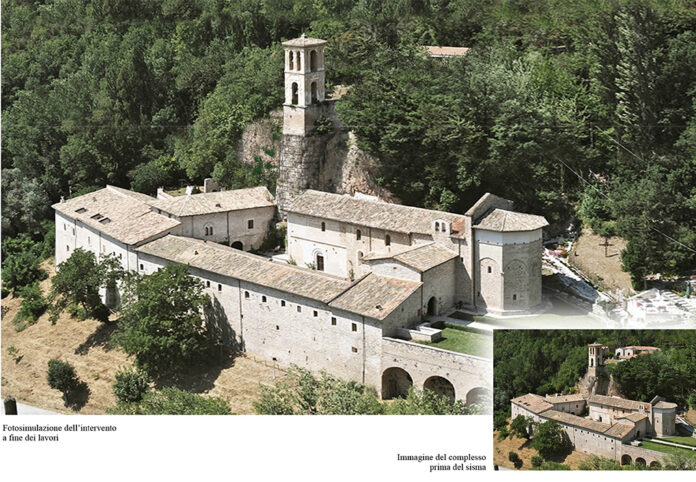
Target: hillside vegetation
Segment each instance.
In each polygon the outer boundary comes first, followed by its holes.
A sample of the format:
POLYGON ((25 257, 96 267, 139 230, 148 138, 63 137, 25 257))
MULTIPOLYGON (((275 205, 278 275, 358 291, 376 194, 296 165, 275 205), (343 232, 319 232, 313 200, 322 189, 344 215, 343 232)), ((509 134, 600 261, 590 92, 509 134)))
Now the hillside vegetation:
POLYGON ((177 186, 181 180, 197 183, 210 174, 230 189, 263 183, 273 189, 276 174, 270 165, 246 166, 236 159, 235 147, 245 126, 282 104, 282 41, 305 34, 326 39, 327 83, 354 86, 338 105, 339 116, 358 136, 359 146, 380 159, 378 182, 409 204, 462 212, 488 190, 514 200, 518 209, 543 214, 560 225, 576 214, 599 234, 617 234, 629 240, 621 260, 637 284, 649 273, 675 274, 696 267, 696 218, 696 11, 688 1, 531 0, 526 2, 466 0, 271 0, 50 0, 2 0, 2 227, 5 240, 21 236, 37 243, 51 230, 51 202, 109 183, 152 194, 159 185, 177 186), (449 45, 473 47, 465 59, 428 59, 421 45, 449 45))
POLYGON ((608 346, 610 355, 614 354, 614 348, 633 345, 659 347, 661 351, 651 355, 643 355, 627 362, 612 364, 607 366, 621 393, 629 399, 647 401, 658 395, 678 404, 682 409, 696 408, 696 330, 498 330, 494 337, 494 405, 497 421, 503 421, 510 416, 510 399, 529 393, 542 395, 558 393, 573 393, 576 382, 587 373, 588 355, 588 344, 596 342, 608 346))

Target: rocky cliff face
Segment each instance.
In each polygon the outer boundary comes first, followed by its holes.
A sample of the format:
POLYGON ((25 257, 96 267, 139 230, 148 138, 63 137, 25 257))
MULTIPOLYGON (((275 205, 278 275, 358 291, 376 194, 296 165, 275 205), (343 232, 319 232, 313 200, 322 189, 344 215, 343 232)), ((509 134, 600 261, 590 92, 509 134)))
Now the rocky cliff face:
POLYGON ((236 151, 237 159, 247 164, 252 165, 256 164, 255 156, 259 156, 265 164, 267 162, 276 167, 279 166, 282 135, 282 128, 283 114, 281 108, 271 112, 268 117, 260 120, 249 125, 244 131, 236 151))
POLYGON ((287 157, 302 160, 295 169, 287 170, 287 165, 285 172, 292 173, 292 177, 308 176, 302 183, 295 179, 279 180, 279 184, 301 185, 303 189, 309 188, 342 194, 351 194, 358 192, 376 196, 392 202, 399 202, 390 192, 378 186, 375 180, 378 167, 378 160, 357 147, 355 135, 341 128, 337 119, 332 119, 338 127, 325 136, 308 137, 304 140, 284 138, 282 134, 282 110, 277 110, 270 113, 269 117, 255 122, 246 128, 237 147, 237 158, 247 164, 254 165, 258 156, 265 162, 277 167, 281 165, 281 144, 287 151, 287 157), (301 153, 306 147, 310 152, 301 153), (319 148, 323 152, 315 152, 319 148))

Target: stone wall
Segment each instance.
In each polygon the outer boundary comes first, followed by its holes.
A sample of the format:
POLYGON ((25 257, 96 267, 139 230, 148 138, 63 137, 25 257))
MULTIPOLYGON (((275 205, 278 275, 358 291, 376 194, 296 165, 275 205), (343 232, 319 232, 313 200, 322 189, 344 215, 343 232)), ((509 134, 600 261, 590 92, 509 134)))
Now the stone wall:
POLYGON ((240 241, 244 250, 256 249, 260 246, 268 231, 270 221, 275 218, 275 206, 268 206, 217 213, 204 214, 193 216, 185 216, 180 218, 181 223, 182 235, 229 245, 240 241), (206 235, 206 228, 212 228, 213 235, 206 235), (249 221, 253 221, 253 227, 249 229, 249 221))
POLYGON ((454 388, 455 398, 472 402, 484 393, 489 394, 492 386, 492 361, 484 358, 442 350, 434 347, 391 338, 384 338, 382 342, 382 373, 393 367, 405 370, 411 377, 414 387, 422 389, 429 379, 436 377, 440 377, 450 382, 454 388))

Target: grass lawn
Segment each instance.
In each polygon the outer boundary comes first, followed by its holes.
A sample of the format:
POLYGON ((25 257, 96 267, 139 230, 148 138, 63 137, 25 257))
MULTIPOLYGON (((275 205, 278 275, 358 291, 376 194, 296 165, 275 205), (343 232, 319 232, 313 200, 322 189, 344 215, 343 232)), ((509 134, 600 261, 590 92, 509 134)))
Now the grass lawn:
POLYGON ((673 437, 668 437, 660 438, 654 437, 658 440, 661 440, 669 442, 682 444, 691 446, 696 447, 696 439, 692 437, 680 436, 675 436, 673 437))
POLYGON ((675 454, 688 456, 692 456, 696 455, 696 451, 665 445, 649 441, 642 441, 641 447, 646 449, 653 450, 669 454, 675 454))
POLYGON ((478 330, 447 323, 442 332, 443 338, 437 342, 421 342, 421 343, 443 349, 488 358, 492 358, 492 335, 478 330))

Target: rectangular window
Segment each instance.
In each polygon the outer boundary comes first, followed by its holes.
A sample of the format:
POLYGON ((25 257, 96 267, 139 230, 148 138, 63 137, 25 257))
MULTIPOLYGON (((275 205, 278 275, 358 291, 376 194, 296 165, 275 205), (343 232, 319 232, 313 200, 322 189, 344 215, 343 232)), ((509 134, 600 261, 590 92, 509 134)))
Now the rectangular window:
POLYGON ((286 306, 286 302, 285 300, 281 300, 281 307, 285 307, 286 306))
POLYGON ((210 288, 211 285, 209 280, 207 280, 206 283, 206 287, 209 288, 210 288))
POLYGON ((67 225, 68 224, 64 223, 64 231, 67 231, 67 225))
POLYGON ((69 245, 66 245, 66 250, 68 253, 70 249, 69 245))
POLYGON ((222 285, 220 284, 218 284, 218 292, 221 292, 222 290, 222 285))
POLYGON ((254 220, 248 220, 248 229, 253 229, 254 227, 254 220))
POLYGON ((298 305, 297 308, 297 312, 301 312, 301 306, 298 305))
POLYGON ((244 295, 247 300, 250 296, 250 295, 248 291, 245 291, 245 295, 244 295))
POLYGON ((357 325, 356 323, 352 323, 352 332, 357 332, 357 325))
POLYGON ((357 353, 358 351, 357 347, 352 347, 352 351, 353 353, 357 353))
POLYGON ((331 320, 331 324, 332 326, 336 326, 337 322, 337 321, 336 317, 332 317, 331 320))
POLYGON ((316 310, 313 311, 313 316, 316 317, 318 316, 318 311, 316 310))
POLYGON ((262 296, 262 302, 265 303, 267 302, 267 298, 266 296, 262 296))
POLYGON ((321 255, 317 255, 316 258, 316 269, 319 271, 324 271, 324 257, 321 255))
POLYGON ((140 270, 142 271, 144 269, 144 265, 142 264, 140 264, 140 270))

